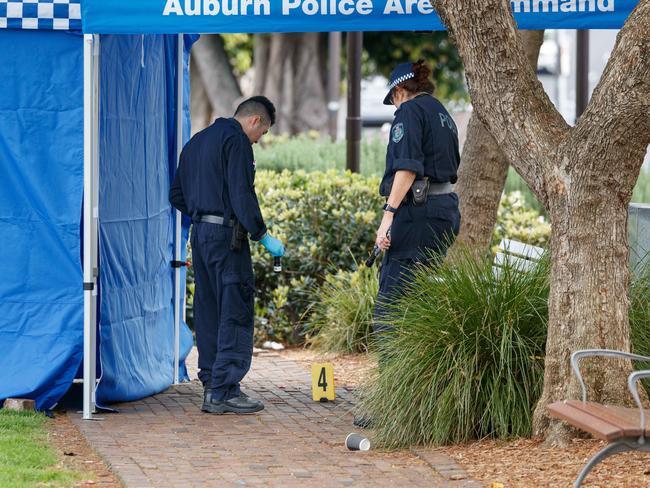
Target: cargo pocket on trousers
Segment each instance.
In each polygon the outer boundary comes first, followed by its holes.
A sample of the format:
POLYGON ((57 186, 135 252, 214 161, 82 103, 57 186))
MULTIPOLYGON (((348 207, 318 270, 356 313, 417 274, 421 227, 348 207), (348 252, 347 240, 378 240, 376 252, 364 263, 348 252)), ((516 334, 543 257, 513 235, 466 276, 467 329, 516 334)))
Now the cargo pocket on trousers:
POLYGON ((253 276, 241 276, 234 273, 226 273, 223 277, 223 282, 224 290, 223 301, 221 305, 224 310, 228 310, 228 314, 231 320, 236 321, 236 335, 235 348, 241 353, 252 353, 253 347, 254 323, 254 295, 255 289, 253 276))

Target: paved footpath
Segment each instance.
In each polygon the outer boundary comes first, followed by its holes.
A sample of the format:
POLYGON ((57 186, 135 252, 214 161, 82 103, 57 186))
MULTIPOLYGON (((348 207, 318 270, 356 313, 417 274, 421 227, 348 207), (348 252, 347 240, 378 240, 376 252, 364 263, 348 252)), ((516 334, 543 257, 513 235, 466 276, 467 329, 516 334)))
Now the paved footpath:
MULTIPOLYGON (((345 436, 353 430, 351 412, 353 393, 345 388, 337 389, 337 401, 328 403, 318 403, 311 400, 309 372, 296 363, 273 353, 262 353, 254 357, 252 370, 243 382, 243 389, 252 396, 263 400, 266 408, 258 414, 242 416, 205 414, 200 411, 202 388, 197 380, 170 388, 163 393, 139 401, 115 405, 120 414, 103 415, 104 421, 83 421, 78 414, 70 414, 71 419, 127 488, 228 487, 257 486, 285 488, 298 487, 428 487, 477 488, 479 483, 465 479, 461 468, 445 456, 419 457, 410 452, 348 451, 344 445, 345 436)), ((187 364, 197 364, 193 354, 187 364)), ((189 373, 195 378, 195 370, 189 373)))

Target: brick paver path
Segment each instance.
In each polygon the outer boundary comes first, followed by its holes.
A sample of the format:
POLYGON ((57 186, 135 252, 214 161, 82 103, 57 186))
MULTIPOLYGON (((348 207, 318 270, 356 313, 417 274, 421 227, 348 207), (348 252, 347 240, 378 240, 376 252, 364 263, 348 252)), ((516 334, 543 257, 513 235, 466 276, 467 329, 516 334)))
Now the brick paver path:
POLYGON ((70 414, 72 420, 128 488, 265 486, 272 487, 316 487, 321 488, 346 486, 363 487, 476 487, 481 485, 467 480, 457 481, 452 462, 444 458, 439 461, 441 469, 439 473, 431 467, 431 463, 409 452, 390 453, 373 450, 366 452, 350 452, 343 446, 346 435, 352 431, 352 393, 345 389, 337 389, 337 400, 333 403, 318 403, 311 400, 309 373, 294 362, 272 353, 263 353, 253 358, 253 367, 243 384, 243 389, 252 396, 263 400, 267 408, 258 414, 243 416, 206 414, 201 412, 202 390, 199 381, 171 387, 164 393, 135 402, 116 405, 120 413, 104 415, 104 421, 83 421, 78 414, 70 414))

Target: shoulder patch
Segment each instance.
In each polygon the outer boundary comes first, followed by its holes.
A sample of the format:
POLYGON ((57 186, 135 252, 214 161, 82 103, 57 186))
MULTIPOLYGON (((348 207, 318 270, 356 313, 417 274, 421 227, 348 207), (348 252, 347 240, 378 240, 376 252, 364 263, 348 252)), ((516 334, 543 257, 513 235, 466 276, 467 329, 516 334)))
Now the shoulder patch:
POLYGON ((402 124, 401 122, 394 125, 391 132, 391 137, 393 142, 396 143, 400 142, 404 135, 404 129, 403 122, 402 124))

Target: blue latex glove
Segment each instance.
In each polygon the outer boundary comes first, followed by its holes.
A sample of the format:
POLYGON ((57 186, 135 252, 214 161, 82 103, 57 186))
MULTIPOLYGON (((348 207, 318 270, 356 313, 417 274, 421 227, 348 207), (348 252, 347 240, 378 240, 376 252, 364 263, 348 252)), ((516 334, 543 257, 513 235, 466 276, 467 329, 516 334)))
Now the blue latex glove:
POLYGON ((267 233, 259 242, 264 246, 273 257, 279 257, 284 256, 285 250, 283 245, 281 241, 273 237, 267 233))

